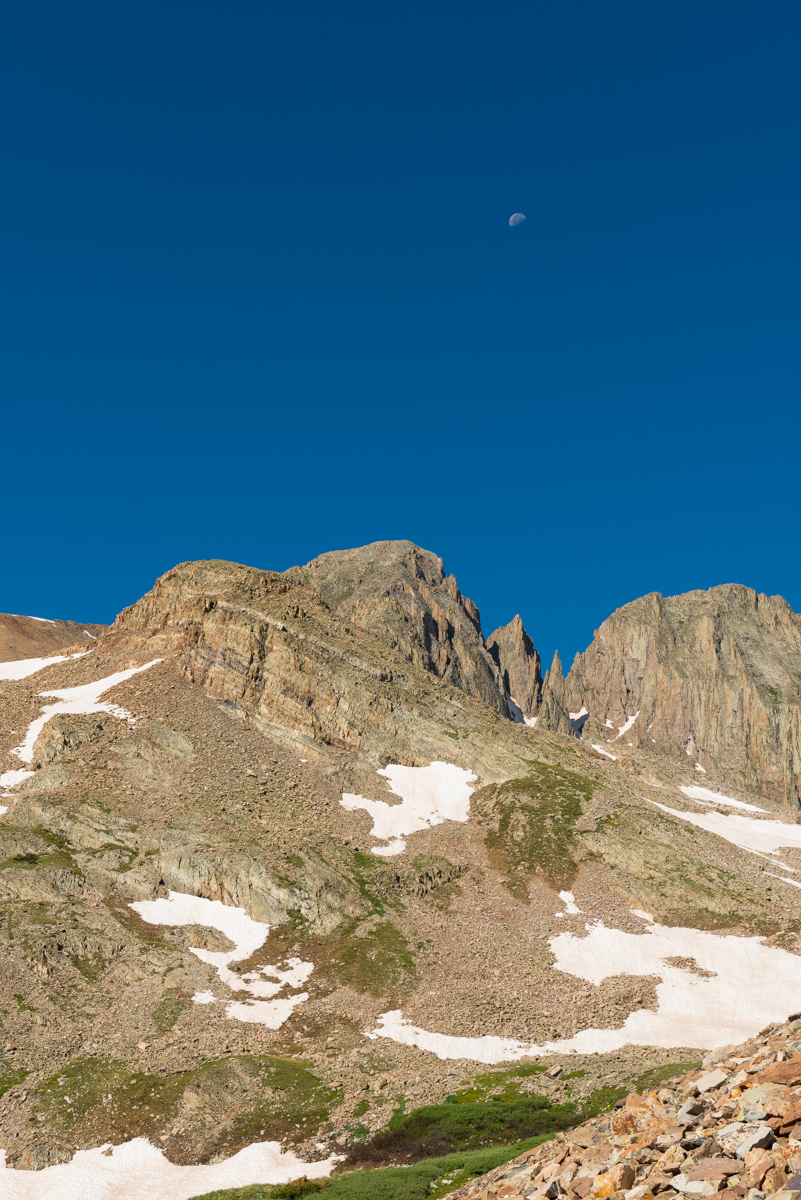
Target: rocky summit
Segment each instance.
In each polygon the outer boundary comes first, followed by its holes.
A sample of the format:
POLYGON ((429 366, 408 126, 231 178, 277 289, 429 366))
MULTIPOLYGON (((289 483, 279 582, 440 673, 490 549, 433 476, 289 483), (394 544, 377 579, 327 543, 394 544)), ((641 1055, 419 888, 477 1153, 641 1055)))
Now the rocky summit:
POLYGON ((479 611, 436 555, 407 542, 381 542, 278 572, 218 561, 179 564, 107 626, 0 616, 0 1151, 0 1194, 29 1199, 59 1195, 128 1196, 131 1181, 168 1200, 260 1185, 343 1195, 428 1196, 515 1196, 700 1195, 797 1190, 795 1155, 797 1025, 781 1026, 801 1009, 801 826, 798 822, 801 620, 784 601, 733 584, 676 597, 644 596, 609 616, 566 674, 557 654, 547 670, 519 615, 484 639, 479 611))

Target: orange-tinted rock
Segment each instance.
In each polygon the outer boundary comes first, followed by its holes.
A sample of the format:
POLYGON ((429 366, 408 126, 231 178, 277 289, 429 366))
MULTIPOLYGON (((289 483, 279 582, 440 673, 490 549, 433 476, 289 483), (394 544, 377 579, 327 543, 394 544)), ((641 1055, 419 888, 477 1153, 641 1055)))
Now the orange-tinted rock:
MULTIPOLYGON (((787 1061, 773 1064, 764 1070, 757 1073, 753 1078, 753 1083, 776 1083, 791 1086, 801 1083, 801 1055, 797 1055, 787 1061)), ((801 1115, 801 1104, 798 1111, 801 1115)))
POLYGON ((603 1200, 618 1191, 630 1189, 633 1185, 635 1178, 634 1168, 629 1163, 618 1163, 608 1171, 596 1177, 589 1195, 591 1200, 603 1200))

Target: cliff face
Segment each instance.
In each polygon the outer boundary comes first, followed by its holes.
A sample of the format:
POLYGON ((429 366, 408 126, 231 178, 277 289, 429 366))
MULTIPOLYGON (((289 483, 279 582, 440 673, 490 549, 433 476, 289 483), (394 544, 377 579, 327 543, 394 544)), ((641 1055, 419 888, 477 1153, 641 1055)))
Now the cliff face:
POLYGON ((500 764, 506 753, 497 726, 510 724, 497 669, 483 645, 476 607, 462 597, 454 580, 443 578, 440 560, 408 543, 381 543, 377 548, 326 555, 305 567, 277 573, 216 561, 182 564, 160 579, 145 597, 121 613, 107 638, 113 647, 146 646, 148 655, 175 654, 184 676, 214 698, 253 714, 277 731, 347 750, 357 750, 376 759, 414 764, 437 759, 459 762, 464 755, 452 723, 457 711, 473 727, 480 743, 471 749, 488 764, 500 764))
POLYGON ((312 584, 333 613, 381 639, 410 662, 420 666, 506 716, 506 707, 496 663, 484 645, 478 609, 471 599, 462 596, 454 575, 445 577, 441 558, 407 541, 373 543, 365 547, 323 554, 303 567, 286 572, 286 576, 312 584))
POLYGON ((504 689, 526 717, 534 717, 539 709, 542 687, 541 659, 522 623, 521 617, 517 614, 510 623, 494 631, 487 640, 487 649, 498 667, 504 689))
POLYGON ((685 761, 687 755, 703 769, 795 808, 801 796, 801 619, 781 596, 769 597, 739 585, 726 585, 673 597, 652 593, 621 608, 603 623, 586 653, 577 655, 566 682, 566 698, 571 709, 586 705, 595 721, 620 728, 637 716, 625 732, 627 740, 685 761))
POLYGON ((554 655, 551 668, 547 671, 544 679, 538 721, 538 726, 541 731, 548 731, 573 736, 575 729, 571 721, 566 700, 566 684, 558 651, 554 655))

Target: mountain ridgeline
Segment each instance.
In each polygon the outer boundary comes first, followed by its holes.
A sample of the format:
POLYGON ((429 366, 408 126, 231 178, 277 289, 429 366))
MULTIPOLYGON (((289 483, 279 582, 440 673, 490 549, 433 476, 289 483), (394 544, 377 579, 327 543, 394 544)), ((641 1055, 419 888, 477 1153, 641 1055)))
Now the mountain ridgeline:
POLYGON ((478 608, 444 572, 441 558, 403 540, 324 554, 302 567, 275 574, 222 562, 184 563, 158 581, 152 592, 117 618, 111 635, 118 640, 133 632, 181 649, 185 674, 212 694, 255 712, 270 723, 331 744, 387 751, 401 739, 410 762, 442 741, 437 731, 428 727, 418 696, 397 700, 387 650, 497 713, 549 732, 607 740, 609 727, 626 728, 626 741, 697 767, 796 809, 801 797, 801 619, 784 600, 730 584, 671 598, 653 592, 619 609, 598 628, 593 641, 565 677, 558 653, 543 679, 540 657, 519 616, 483 639, 478 608), (286 619, 302 622, 291 629, 286 619))

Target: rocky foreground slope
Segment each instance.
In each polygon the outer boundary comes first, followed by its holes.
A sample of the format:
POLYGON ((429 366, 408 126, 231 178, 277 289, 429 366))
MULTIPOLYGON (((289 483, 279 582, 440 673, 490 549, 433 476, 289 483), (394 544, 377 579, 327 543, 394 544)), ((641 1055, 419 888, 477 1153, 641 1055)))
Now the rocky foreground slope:
MULTIPOLYGON (((546 1063, 575 1076, 576 1095, 745 1037, 796 1010, 801 982, 801 832, 793 790, 776 779, 793 779, 791 687, 763 708, 774 734, 756 741, 756 673, 786 654, 791 675, 793 613, 763 628, 770 605, 745 598, 731 623, 716 599, 721 668, 686 648, 677 612, 700 610, 699 593, 667 603, 675 642, 620 641, 620 652, 588 652, 565 679, 557 659, 542 679, 538 653, 518 619, 484 642, 477 610, 434 556, 407 543, 379 543, 278 573, 222 562, 181 563, 100 634, 0 683, 0 1092, 0 1145, 12 1167, 50 1170, 83 1149, 145 1137, 175 1164, 221 1163, 252 1144, 274 1140, 311 1163, 369 1144, 394 1110, 433 1104, 512 1062, 546 1063), (727 705, 738 688, 740 722, 728 720, 724 750, 699 756, 642 721, 687 703, 704 714, 727 705), (757 747, 746 771, 737 741, 757 747), (741 679, 733 645, 749 647, 741 679), (601 685, 603 661, 613 664, 608 694, 601 685)), ((560 1079, 538 1076, 537 1084, 559 1097, 560 1079)))
POLYGON ((449 1193, 448 1200, 520 1200, 524 1197, 568 1198, 572 1200, 649 1200, 650 1196, 765 1199, 795 1200, 801 1190, 801 1018, 796 1017, 787 1024, 769 1028, 742 1045, 723 1047, 707 1055, 701 1068, 663 1080, 662 1085, 641 1094, 631 1092, 610 1114, 604 1114, 522 1155, 488 1174, 449 1193))

